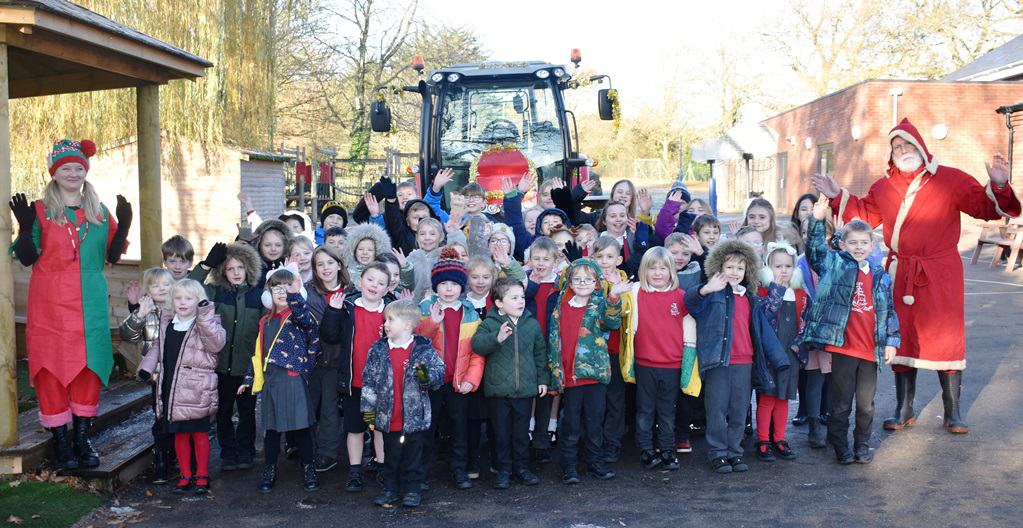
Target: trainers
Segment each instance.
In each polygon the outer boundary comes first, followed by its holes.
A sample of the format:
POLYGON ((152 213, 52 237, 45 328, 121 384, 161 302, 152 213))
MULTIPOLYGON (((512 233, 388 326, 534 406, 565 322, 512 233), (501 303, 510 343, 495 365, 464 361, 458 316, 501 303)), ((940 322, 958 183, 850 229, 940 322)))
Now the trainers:
POLYGON ((539 477, 527 469, 522 469, 515 473, 515 477, 524 485, 528 486, 532 486, 536 485, 540 483, 539 477))
POLYGON ((461 489, 470 489, 473 485, 467 473, 463 471, 456 471, 454 474, 454 480, 456 488, 461 489))
POLYGON ((411 493, 406 493, 402 499, 402 507, 410 507, 412 508, 417 507, 421 504, 421 493, 409 492, 411 493))
POLYGON ((510 480, 510 474, 507 472, 498 472, 495 478, 493 486, 496 489, 509 489, 511 485, 510 480))
POLYGON ((345 486, 345 491, 353 493, 362 492, 364 485, 363 476, 361 471, 350 471, 348 480, 345 486))
POLYGON ((851 464, 855 461, 853 453, 847 448, 840 448, 836 447, 835 450, 837 462, 842 465, 846 465, 851 464))
POLYGON ((680 465, 674 453, 669 450, 661 452, 661 468, 665 470, 676 470, 680 469, 680 465))
POLYGON ((577 472, 573 471, 568 471, 563 474, 562 482, 567 485, 571 485, 580 484, 581 480, 577 472))
POLYGON ((655 451, 651 450, 644 450, 641 454, 641 463, 645 469, 653 469, 661 463, 661 458, 655 451))
POLYGON ((723 457, 719 457, 712 460, 710 464, 713 470, 717 473, 724 474, 733 472, 733 469, 727 458, 723 457))
POLYGON ((756 444, 756 452, 758 460, 765 462, 772 462, 776 461, 776 458, 772 452, 772 444, 768 441, 758 441, 756 444))
POLYGON ((606 467, 599 463, 590 465, 588 469, 590 473, 600 480, 608 480, 615 477, 615 472, 606 467))
POLYGON ((385 490, 373 500, 375 505, 385 508, 392 508, 400 499, 398 493, 393 491, 385 490))
POLYGON ((467 477, 471 480, 476 480, 480 478, 480 470, 479 461, 469 464, 467 472, 467 477))
POLYGON ((736 456, 738 457, 731 457, 728 461, 732 468, 732 472, 745 472, 749 470, 748 465, 744 461, 742 457, 736 456))
POLYGON ((774 443, 772 447, 777 454, 779 458, 786 460, 792 460, 796 458, 796 454, 790 448, 786 441, 782 440, 774 443))
POLYGON ((854 454, 854 461, 858 463, 864 464, 868 464, 872 461, 873 455, 870 450, 869 445, 865 444, 860 444, 855 447, 854 454))
POLYGON ((317 456, 317 457, 314 463, 316 472, 325 472, 330 470, 337 466, 338 463, 336 459, 331 458, 324 456, 317 456))
POLYGON ((692 447, 689 439, 683 439, 676 442, 675 449, 676 453, 692 453, 692 447))
POLYGON ((609 449, 605 451, 602 458, 605 463, 615 463, 619 461, 620 457, 620 451, 617 449, 609 449))
POLYGON ((809 418, 805 415, 797 415, 791 420, 791 424, 795 426, 802 426, 806 424, 809 418))

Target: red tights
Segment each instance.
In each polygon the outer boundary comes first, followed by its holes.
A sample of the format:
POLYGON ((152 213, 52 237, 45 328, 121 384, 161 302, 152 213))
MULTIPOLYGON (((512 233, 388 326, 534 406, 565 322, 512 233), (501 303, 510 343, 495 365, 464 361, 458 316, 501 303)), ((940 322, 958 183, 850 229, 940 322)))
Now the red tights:
POLYGON ((209 465, 210 445, 208 432, 180 432, 174 434, 174 446, 182 477, 189 478, 193 476, 191 465, 192 456, 191 449, 193 444, 195 449, 196 471, 194 475, 209 478, 209 465))
POLYGON ((785 440, 785 434, 789 403, 787 399, 781 399, 758 393, 756 416, 758 441, 770 441, 773 430, 773 442, 780 442, 785 440))

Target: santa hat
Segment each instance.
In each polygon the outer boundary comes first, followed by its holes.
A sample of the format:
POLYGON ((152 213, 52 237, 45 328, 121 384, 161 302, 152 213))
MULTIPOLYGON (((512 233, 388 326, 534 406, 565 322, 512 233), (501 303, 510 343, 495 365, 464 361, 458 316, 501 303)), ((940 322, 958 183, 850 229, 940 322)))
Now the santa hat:
POLYGON ((467 284, 467 268, 459 259, 459 254, 454 248, 446 247, 440 251, 438 262, 433 266, 431 276, 431 284, 435 292, 439 284, 445 281, 451 281, 460 285, 464 291, 467 284))
POLYGON ((96 152, 96 146, 93 141, 86 139, 80 141, 76 141, 68 139, 62 139, 53 145, 52 149, 47 158, 47 162, 50 175, 53 176, 59 167, 68 163, 78 163, 82 164, 86 171, 90 170, 88 158, 92 157, 96 152))
POLYGON ((332 214, 336 214, 342 217, 342 228, 347 227, 348 219, 348 213, 341 203, 336 201, 328 201, 321 207, 319 215, 320 223, 322 226, 325 219, 332 214))
MULTIPOLYGON (((935 157, 929 152, 923 139, 916 127, 905 117, 898 125, 891 130, 888 136, 889 146, 894 138, 899 137, 916 147, 922 157, 926 171, 933 175, 937 170, 939 164, 935 157)), ((895 166, 892 157, 892 152, 890 149, 889 154, 889 166, 895 166)))

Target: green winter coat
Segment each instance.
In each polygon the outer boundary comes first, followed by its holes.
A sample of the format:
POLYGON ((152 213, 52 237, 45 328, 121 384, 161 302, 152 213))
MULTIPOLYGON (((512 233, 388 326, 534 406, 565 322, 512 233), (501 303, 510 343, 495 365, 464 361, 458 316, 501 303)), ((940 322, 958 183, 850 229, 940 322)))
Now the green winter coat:
MULTIPOLYGON (((599 281, 597 287, 590 299, 582 320, 577 343, 573 372, 576 379, 592 379, 606 385, 610 382, 611 376, 610 362, 606 336, 608 331, 620 329, 621 323, 621 298, 609 300, 601 293, 599 281)), ((562 391, 566 383, 562 364, 560 323, 562 301, 573 298, 574 294, 570 286, 570 278, 575 267, 588 266, 594 269, 599 277, 601 272, 594 260, 583 258, 574 262, 561 274, 564 278, 560 293, 556 296, 556 303, 549 310, 551 314, 548 332, 548 356, 549 366, 552 377, 551 390, 562 391)))
POLYGON ((216 372, 231 376, 244 377, 249 367, 254 352, 259 331, 259 321, 265 311, 261 298, 263 290, 256 287, 262 274, 259 256, 253 248, 243 243, 228 244, 227 259, 235 258, 244 264, 246 272, 246 282, 238 286, 230 284, 223 273, 227 261, 214 269, 204 269, 204 265, 197 265, 189 274, 189 278, 204 284, 208 299, 215 304, 215 310, 226 332, 226 342, 223 348, 219 351, 216 372))
POLYGON ((520 398, 530 398, 537 395, 539 385, 550 385, 550 372, 548 366, 546 340, 536 319, 526 311, 519 319, 518 324, 511 322, 510 318, 493 308, 478 328, 471 341, 473 351, 486 358, 486 362, 482 384, 485 397, 520 398), (506 321, 513 327, 513 333, 502 344, 496 340, 501 327, 506 321))

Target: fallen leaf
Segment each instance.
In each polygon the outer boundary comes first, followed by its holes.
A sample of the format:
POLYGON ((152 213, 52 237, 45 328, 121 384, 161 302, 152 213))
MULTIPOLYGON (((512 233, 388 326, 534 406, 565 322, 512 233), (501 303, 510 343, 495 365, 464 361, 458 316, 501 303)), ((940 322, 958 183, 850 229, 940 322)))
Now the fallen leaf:
POLYGON ((19 486, 21 483, 21 481, 19 480, 14 480, 9 482, 9 487, 12 488, 19 486))
POLYGON ((19 525, 23 523, 23 519, 19 517, 12 514, 5 520, 9 524, 19 525))
POLYGON ((151 497, 155 495, 151 489, 146 489, 145 494, 146 497, 151 497))

